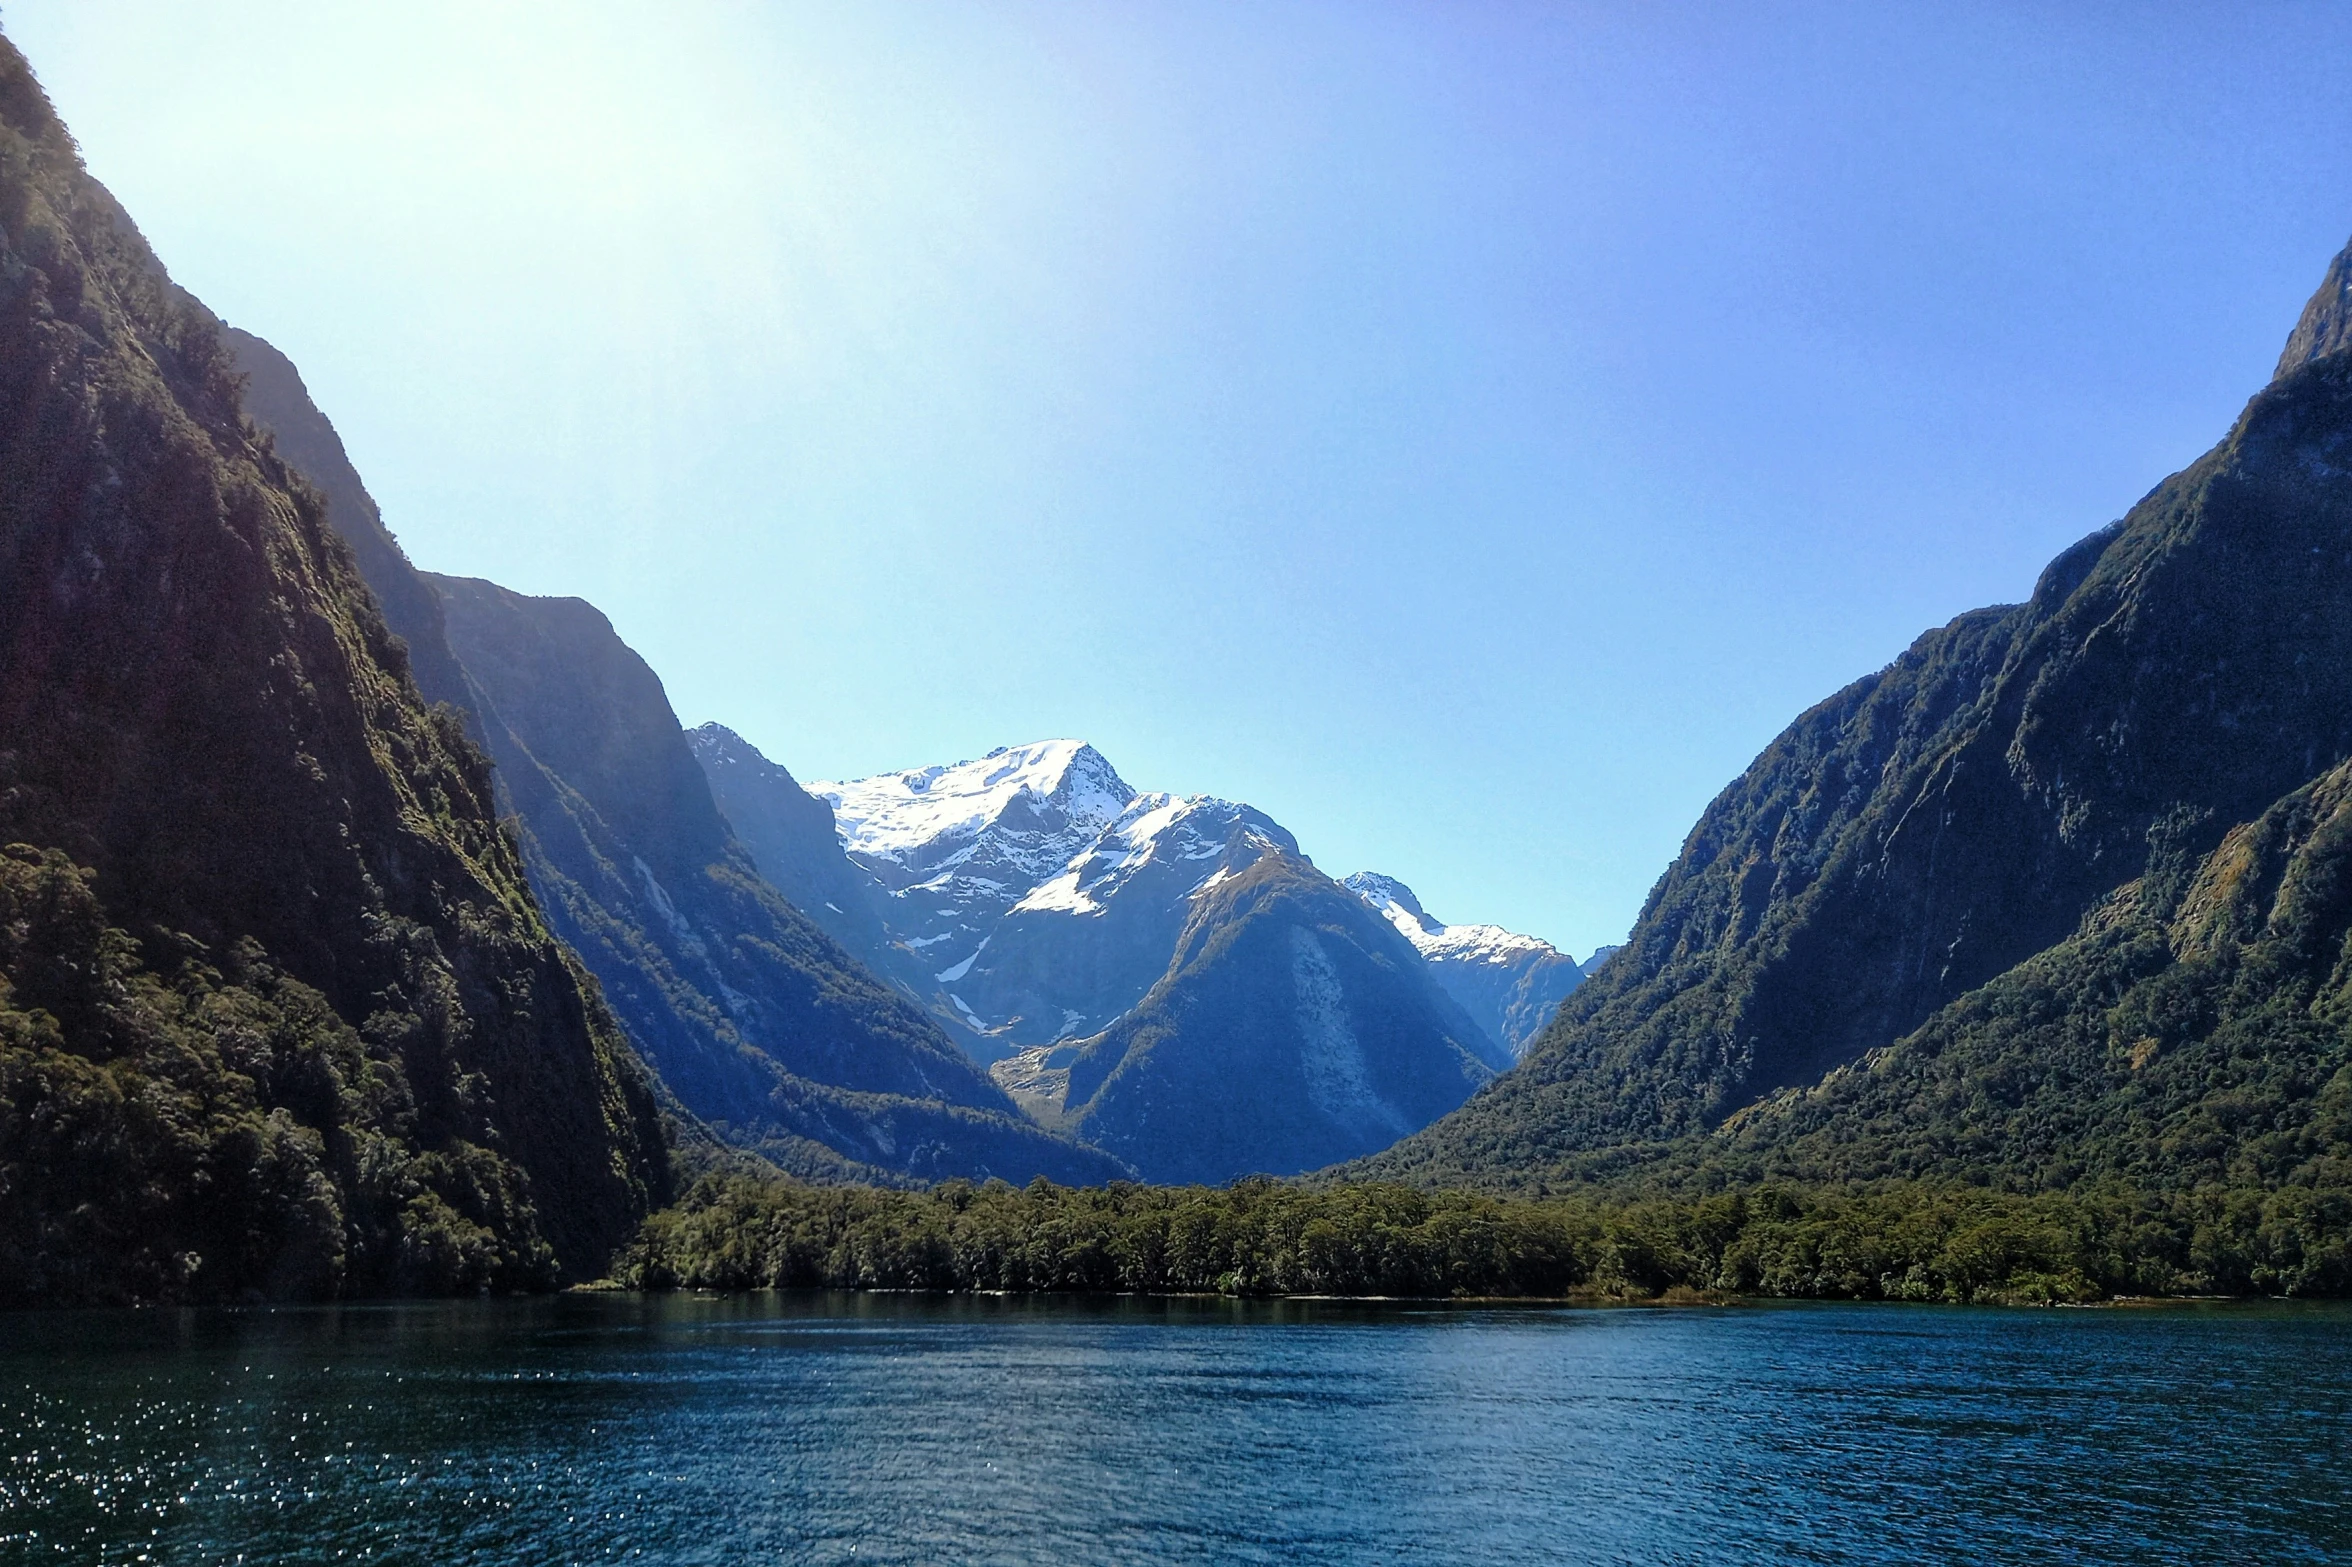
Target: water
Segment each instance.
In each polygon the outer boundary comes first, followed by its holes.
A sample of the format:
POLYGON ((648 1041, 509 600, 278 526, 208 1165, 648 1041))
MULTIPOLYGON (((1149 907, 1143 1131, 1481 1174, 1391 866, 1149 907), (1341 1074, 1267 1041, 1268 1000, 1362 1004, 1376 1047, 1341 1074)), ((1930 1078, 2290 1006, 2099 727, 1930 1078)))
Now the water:
POLYGON ((769 1296, 731 1299, 607 1297, 283 1311, 0 1315, 0 1562, 800 1563, 1509 1562, 2324 1561, 2352 1558, 2352 1313, 2340 1308, 2224 1307, 2042 1312, 1888 1306, 1579 1310, 769 1296))

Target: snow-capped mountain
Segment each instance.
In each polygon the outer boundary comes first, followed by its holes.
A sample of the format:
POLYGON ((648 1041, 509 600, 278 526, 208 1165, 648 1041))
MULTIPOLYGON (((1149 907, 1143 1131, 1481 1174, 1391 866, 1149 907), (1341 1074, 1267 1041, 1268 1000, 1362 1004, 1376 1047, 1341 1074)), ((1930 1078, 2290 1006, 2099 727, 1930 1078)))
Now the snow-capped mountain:
POLYGON ((869 874, 881 889, 880 913, 893 941, 915 955, 942 985, 958 982, 999 920, 1041 884, 1060 874, 1118 819, 1136 794, 1094 748, 1076 740, 1050 740, 991 752, 977 760, 840 782, 808 783, 806 792, 831 807, 838 835, 851 861, 869 874))
POLYGON ((1415 946, 1449 994, 1516 1059, 1582 979, 1583 971, 1573 958, 1540 939, 1492 925, 1446 925, 1428 914, 1410 888, 1394 878, 1362 871, 1343 880, 1415 946))
POLYGON ((1279 824, 1246 806, 1209 797, 1135 792, 1100 753, 1079 740, 1059 739, 1000 749, 978 760, 806 787, 831 810, 847 858, 872 878, 892 951, 877 960, 972 1036, 975 1054, 988 1058, 1098 1031, 1135 1004, 1164 969, 1198 891, 1238 843, 1247 864, 1255 841, 1297 855, 1296 841, 1279 824))
POLYGON ((1200 894, 1269 851, 1300 854, 1291 833, 1247 805, 1206 796, 1137 795, 1120 815, 1053 877, 1035 886, 1009 910, 953 982, 957 998, 1012 1046, 1031 1046, 1094 1034, 1134 1006, 1163 972, 1200 894))
POLYGON ((714 725, 696 731, 695 749, 714 792, 764 869, 794 896, 819 901, 831 928, 895 988, 930 1009, 1034 1120, 1096 1140, 1160 1179, 1224 1179, 1249 1170, 1296 1171, 1374 1151, 1452 1108, 1513 1059, 1500 1040, 1531 1032, 1578 970, 1546 944, 1491 928, 1443 928, 1399 885, 1382 904, 1317 872, 1285 828, 1251 806, 1210 796, 1135 792, 1094 748, 1066 738, 1001 749, 976 760, 801 787, 737 736, 714 725), (1446 976, 1474 975, 1464 1002, 1446 976))

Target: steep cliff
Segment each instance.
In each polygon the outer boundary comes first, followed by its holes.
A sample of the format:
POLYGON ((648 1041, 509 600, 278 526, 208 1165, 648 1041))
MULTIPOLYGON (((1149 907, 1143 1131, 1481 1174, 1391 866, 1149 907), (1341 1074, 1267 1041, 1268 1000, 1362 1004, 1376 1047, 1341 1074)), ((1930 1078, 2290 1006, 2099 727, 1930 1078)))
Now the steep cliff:
POLYGON ((609 1017, 545 926, 492 809, 488 768, 455 727, 431 713, 322 502, 248 422, 218 322, 170 281, 129 220, 86 172, 15 48, 0 40, 0 844, 0 1239, 0 1295, 11 1301, 174 1299, 528 1285, 595 1271, 662 1189, 667 1170, 651 1093, 609 1017))

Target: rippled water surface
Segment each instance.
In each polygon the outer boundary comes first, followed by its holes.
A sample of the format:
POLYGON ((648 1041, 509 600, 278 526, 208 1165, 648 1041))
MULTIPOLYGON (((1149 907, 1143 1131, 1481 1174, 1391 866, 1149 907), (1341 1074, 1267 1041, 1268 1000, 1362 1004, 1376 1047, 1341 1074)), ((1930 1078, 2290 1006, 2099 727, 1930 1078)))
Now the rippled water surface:
POLYGON ((605 1297, 281 1311, 0 1316, 0 1561, 541 1563, 575 1561, 932 1563, 1737 1561, 2317 1561, 2352 1559, 2352 1314, 2340 1308, 2219 1307, 2057 1312, 1835 1306, 1652 1310, 1419 1309, 1306 1303, 941 1301, 908 1297, 769 1296, 733 1299, 605 1297))

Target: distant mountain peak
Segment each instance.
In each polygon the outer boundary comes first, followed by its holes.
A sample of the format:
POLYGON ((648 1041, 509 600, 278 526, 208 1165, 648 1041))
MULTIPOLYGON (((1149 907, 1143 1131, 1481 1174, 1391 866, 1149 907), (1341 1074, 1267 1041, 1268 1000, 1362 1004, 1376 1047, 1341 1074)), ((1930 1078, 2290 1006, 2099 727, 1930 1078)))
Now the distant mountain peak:
POLYGON ((1574 960, 1543 940, 1491 924, 1449 925, 1429 915, 1410 887, 1395 878, 1372 872, 1357 872, 1341 883, 1374 909, 1416 949, 1443 986, 1493 1038, 1516 1056, 1584 975, 1574 960))
POLYGON ((2331 263, 2321 285, 2308 302, 2282 353, 2273 378, 2281 378, 2313 361, 2352 348, 2352 245, 2348 245, 2331 263))
MULTIPOLYGON (((1099 751, 1083 741, 1064 738, 998 748, 979 758, 945 766, 935 765, 851 780, 810 782, 808 792, 832 805, 845 847, 854 855, 906 865, 935 861, 950 846, 970 841, 999 822, 1058 840, 1074 831, 1089 839, 1116 819, 1136 795, 1099 751)), ((1040 870, 1058 869, 1068 851, 1040 870)))
POLYGON ((1419 924, 1425 927, 1442 927, 1442 923, 1429 916, 1410 887, 1395 878, 1372 872, 1359 872, 1342 879, 1344 885, 1356 892, 1386 916, 1392 908, 1404 910, 1419 924))

